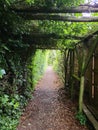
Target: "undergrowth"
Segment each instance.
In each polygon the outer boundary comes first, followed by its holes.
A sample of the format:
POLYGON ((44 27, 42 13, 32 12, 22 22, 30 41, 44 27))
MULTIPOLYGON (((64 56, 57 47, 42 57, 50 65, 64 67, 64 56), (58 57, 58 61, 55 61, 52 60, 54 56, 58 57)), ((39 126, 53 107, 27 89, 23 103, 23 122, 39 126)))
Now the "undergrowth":
POLYGON ((18 68, 13 79, 13 82, 10 82, 10 79, 13 78, 8 76, 10 76, 7 72, 6 74, 6 70, 2 69, 0 69, 0 130, 16 130, 17 126, 19 122, 19 119, 25 106, 27 105, 28 101, 28 100, 32 98, 32 92, 34 91, 34 87, 43 74, 47 66, 48 52, 49 51, 36 50, 36 52, 34 56, 32 56, 32 60, 31 64, 28 65, 28 69, 26 69, 26 68, 22 70, 22 68, 18 72, 18 68), (26 76, 24 76, 23 77, 24 71, 26 76))
POLYGON ((12 96, 10 96, 6 94, 2 95, 0 97, 0 130, 15 130, 16 127, 18 123, 18 120, 20 116, 22 111, 21 112, 21 107, 24 106, 24 102, 21 96, 20 97, 16 94, 12 96))
POLYGON ((86 125, 87 119, 85 115, 86 114, 80 113, 78 112, 76 115, 76 119, 78 119, 81 125, 86 125))

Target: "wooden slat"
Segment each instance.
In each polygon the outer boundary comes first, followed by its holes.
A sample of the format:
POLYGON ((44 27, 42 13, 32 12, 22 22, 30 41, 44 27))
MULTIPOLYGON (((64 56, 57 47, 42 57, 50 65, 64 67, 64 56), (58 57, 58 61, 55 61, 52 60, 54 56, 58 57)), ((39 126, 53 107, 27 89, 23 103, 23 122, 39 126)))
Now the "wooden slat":
POLYGON ((83 105, 83 110, 89 120, 92 124, 95 129, 96 130, 98 130, 98 121, 96 121, 94 117, 90 111, 89 111, 85 105, 83 105))

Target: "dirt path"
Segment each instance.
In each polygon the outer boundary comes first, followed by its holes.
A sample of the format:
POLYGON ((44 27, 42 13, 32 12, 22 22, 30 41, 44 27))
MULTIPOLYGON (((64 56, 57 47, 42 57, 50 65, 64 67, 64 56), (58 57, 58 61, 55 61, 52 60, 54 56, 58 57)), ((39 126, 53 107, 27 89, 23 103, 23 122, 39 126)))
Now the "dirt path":
POLYGON ((75 111, 76 113, 75 105, 65 96, 64 98, 64 90, 60 89, 62 86, 59 81, 58 78, 58 77, 54 72, 51 67, 49 67, 46 72, 43 78, 39 83, 37 86, 36 90, 33 95, 34 97, 29 103, 23 115, 20 120, 20 123, 17 129, 18 130, 87 130, 89 129, 85 127, 80 125, 78 121, 75 118, 75 111))

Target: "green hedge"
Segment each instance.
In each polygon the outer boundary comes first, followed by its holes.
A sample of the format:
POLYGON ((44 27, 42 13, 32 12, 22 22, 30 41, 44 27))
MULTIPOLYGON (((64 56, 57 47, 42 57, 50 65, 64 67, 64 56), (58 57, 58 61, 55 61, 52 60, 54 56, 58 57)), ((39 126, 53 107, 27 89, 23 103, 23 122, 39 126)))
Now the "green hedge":
POLYGON ((35 86, 38 81, 42 76, 46 69, 48 64, 48 61, 49 51, 47 50, 42 51, 44 50, 37 50, 34 57, 32 59, 32 66, 31 64, 32 68, 32 76, 33 86, 35 86))
POLYGON ((64 83, 64 53, 62 51, 58 50, 57 50, 55 54, 55 59, 53 63, 53 67, 54 69, 60 77, 64 83))

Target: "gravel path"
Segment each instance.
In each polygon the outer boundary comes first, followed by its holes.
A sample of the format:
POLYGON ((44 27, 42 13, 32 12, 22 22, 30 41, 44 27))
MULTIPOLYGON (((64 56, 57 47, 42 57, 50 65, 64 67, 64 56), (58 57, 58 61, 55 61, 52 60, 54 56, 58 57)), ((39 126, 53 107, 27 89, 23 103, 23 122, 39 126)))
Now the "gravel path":
POLYGON ((29 102, 27 107, 26 107, 25 111, 22 116, 21 116, 19 125, 17 129, 18 130, 87 130, 89 129, 85 127, 87 126, 81 126, 77 120, 75 119, 75 115, 76 111, 75 104, 72 103, 65 94, 65 92, 62 88, 62 86, 58 78, 58 77, 53 70, 52 67, 48 67, 48 68, 42 79, 37 86, 35 91, 33 95, 33 99, 29 102))

